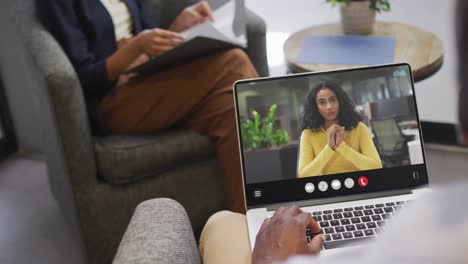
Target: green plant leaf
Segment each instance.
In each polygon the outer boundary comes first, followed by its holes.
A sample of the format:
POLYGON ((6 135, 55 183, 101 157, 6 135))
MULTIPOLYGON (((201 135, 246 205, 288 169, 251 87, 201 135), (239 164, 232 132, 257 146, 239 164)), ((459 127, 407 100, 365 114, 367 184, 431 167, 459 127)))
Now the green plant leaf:
POLYGON ((252 112, 254 119, 253 127, 254 131, 254 133, 258 134, 260 131, 260 116, 257 111, 253 110, 252 112))
POLYGON ((270 105, 269 111, 266 117, 262 120, 258 112, 253 109, 252 114, 253 120, 249 120, 241 121, 241 136, 244 149, 253 149, 268 148, 285 144, 289 143, 289 136, 286 130, 274 128, 274 118, 277 108, 277 104, 270 105))
POLYGON ((383 5, 384 6, 382 10, 387 12, 391 11, 391 7, 389 2, 384 2, 383 5))

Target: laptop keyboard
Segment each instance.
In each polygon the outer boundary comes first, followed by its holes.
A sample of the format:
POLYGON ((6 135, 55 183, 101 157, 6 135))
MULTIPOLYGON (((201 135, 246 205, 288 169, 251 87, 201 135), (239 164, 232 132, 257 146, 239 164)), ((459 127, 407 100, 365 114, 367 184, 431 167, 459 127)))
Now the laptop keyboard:
MULTIPOLYGON (((321 228, 321 233, 325 234, 326 240, 323 247, 326 249, 331 249, 346 246, 352 242, 362 242, 376 237, 381 233, 388 220, 406 205, 410 201, 396 201, 398 202, 378 203, 379 204, 351 207, 331 210, 315 211, 311 213, 313 217, 319 224, 321 228)), ((313 235, 309 228, 306 233, 307 238, 309 242, 313 235)))

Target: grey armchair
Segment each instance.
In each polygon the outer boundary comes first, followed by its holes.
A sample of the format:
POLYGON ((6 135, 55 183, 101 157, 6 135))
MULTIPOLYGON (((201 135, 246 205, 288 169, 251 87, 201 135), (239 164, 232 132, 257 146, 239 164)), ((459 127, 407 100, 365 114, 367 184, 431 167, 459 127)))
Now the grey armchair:
POLYGON ((167 263, 200 264, 201 260, 196 242, 189 219, 185 210, 182 205, 171 199, 161 198, 146 201, 138 205, 123 237, 112 264, 134 264, 167 263))
MULTIPOLYGON (((47 161, 51 191, 81 240, 90 263, 109 263, 116 252, 120 240, 129 222, 134 209, 140 202, 157 197, 169 197, 175 199, 186 208, 191 222, 196 233, 200 231, 207 218, 213 213, 226 207, 221 173, 219 169, 213 142, 205 136, 187 130, 168 130, 155 135, 143 137, 123 136, 93 137, 88 122, 82 90, 73 67, 56 41, 35 19, 34 4, 39 1, 29 0, 17 0, 15 4, 16 22, 17 29, 35 67, 36 74, 29 75, 37 77, 37 86, 31 88, 43 99, 40 104, 44 138, 44 151, 47 161)), ((261 74, 267 74, 265 46, 265 23, 248 10, 247 15, 249 49, 248 52, 261 74)), ((188 1, 150 0, 151 9, 162 21, 171 16, 171 12, 156 14, 159 11, 188 1)))

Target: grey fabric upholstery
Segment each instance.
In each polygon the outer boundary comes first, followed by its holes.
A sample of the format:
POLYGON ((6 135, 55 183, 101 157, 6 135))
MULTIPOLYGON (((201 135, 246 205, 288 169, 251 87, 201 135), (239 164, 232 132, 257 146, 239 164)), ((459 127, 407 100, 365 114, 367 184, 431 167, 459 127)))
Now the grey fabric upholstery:
POLYGON ((247 34, 248 46, 246 51, 258 72, 259 76, 264 77, 269 77, 269 70, 267 61, 266 42, 266 30, 267 30, 265 22, 253 12, 247 9, 246 8, 247 30, 247 34))
POLYGON ((183 264, 197 264, 201 263, 199 254, 190 223, 184 208, 174 200, 161 198, 146 201, 138 205, 122 240, 120 244, 116 255, 113 262, 115 264, 150 264, 154 263, 183 264))
POLYGON ((161 172, 177 167, 181 164, 204 160, 216 155, 216 150, 212 140, 199 134, 189 131, 176 131, 162 132, 154 136, 110 136, 96 139, 95 147, 97 158, 98 169, 100 177, 109 182, 115 184, 131 183, 143 178, 156 175, 161 172))
MULTIPOLYGON (((43 119, 44 141, 51 191, 77 234, 81 238, 90 263, 110 263, 135 207, 142 201, 160 197, 168 197, 176 200, 185 207, 195 232, 199 232, 209 216, 215 212, 225 208, 225 197, 222 176, 215 154, 213 144, 208 137, 196 134, 190 131, 167 131, 163 133, 145 137, 113 136, 106 138, 94 138, 91 133, 80 83, 72 66, 64 53, 53 37, 38 22, 34 15, 35 0, 19 0, 12 4, 14 8, 11 13, 21 39, 36 72, 27 76, 35 76, 37 85, 31 88, 45 100, 41 104, 41 114, 43 119)), ((183 1, 161 0, 151 0, 150 3, 165 2, 178 4, 183 1)), ((167 14, 163 13, 162 20, 166 19, 167 14)), ((266 61, 255 64, 267 65, 266 61)), ((258 32, 258 39, 263 37, 258 32)))

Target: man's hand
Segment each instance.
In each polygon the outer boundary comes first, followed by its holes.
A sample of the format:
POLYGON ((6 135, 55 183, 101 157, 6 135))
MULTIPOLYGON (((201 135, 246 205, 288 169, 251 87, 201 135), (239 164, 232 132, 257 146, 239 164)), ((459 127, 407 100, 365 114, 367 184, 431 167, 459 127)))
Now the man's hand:
POLYGON ((206 1, 202 1, 198 3, 188 7, 183 10, 176 18, 172 24, 169 28, 169 30, 177 32, 181 32, 190 28, 196 25, 204 22, 208 20, 214 20, 212 9, 206 1))
POLYGON ((322 249, 325 238, 323 235, 316 235, 308 245, 305 232, 308 226, 314 234, 320 232, 320 227, 310 214, 304 212, 296 206, 285 208, 280 208, 274 213, 273 217, 265 220, 256 238, 252 259, 252 264, 263 264, 276 262, 285 260, 290 256, 300 254, 307 254, 314 255, 319 253, 322 249))
MULTIPOLYGON (((138 76, 138 74, 136 73, 122 73, 119 77, 117 83, 117 87, 128 84, 132 79, 138 76)), ((128 70, 143 64, 147 62, 149 59, 148 55, 144 54, 142 54, 136 58, 126 69, 127 70, 128 70)))
POLYGON ((136 40, 139 41, 139 45, 141 49, 142 53, 145 53, 152 56, 157 56, 174 48, 183 42, 184 38, 179 34, 171 31, 158 28, 147 30, 143 31, 137 35, 136 40))

